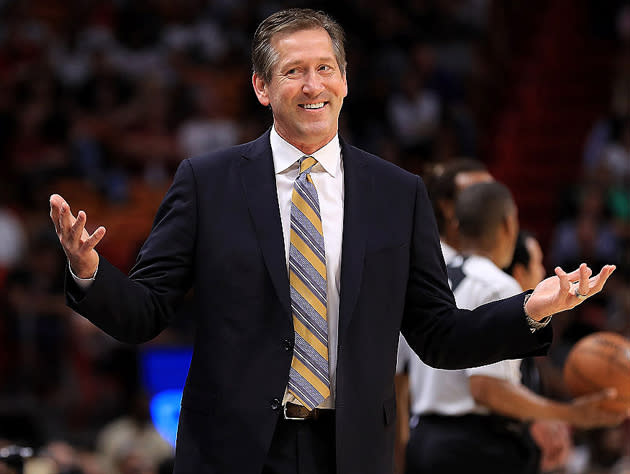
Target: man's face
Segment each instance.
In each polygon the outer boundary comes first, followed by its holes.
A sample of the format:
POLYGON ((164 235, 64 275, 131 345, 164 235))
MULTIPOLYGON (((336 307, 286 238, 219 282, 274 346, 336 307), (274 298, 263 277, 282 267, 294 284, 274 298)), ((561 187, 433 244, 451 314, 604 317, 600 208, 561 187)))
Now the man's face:
POLYGON ((252 82, 259 102, 265 106, 270 105, 273 112, 275 128, 280 136, 305 153, 310 154, 327 144, 337 133, 339 115, 347 90, 346 78, 337 63, 330 37, 324 29, 318 28, 275 35, 271 43, 277 53, 278 59, 272 70, 271 80, 267 83, 257 74, 253 75, 252 82))

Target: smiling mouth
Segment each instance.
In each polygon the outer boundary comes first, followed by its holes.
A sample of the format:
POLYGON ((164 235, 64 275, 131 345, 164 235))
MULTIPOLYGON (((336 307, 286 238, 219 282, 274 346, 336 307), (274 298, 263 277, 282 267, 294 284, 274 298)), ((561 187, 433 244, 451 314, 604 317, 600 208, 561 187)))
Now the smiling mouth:
POLYGON ((304 109, 311 110, 316 110, 321 109, 328 103, 326 102, 318 102, 320 103, 306 104, 299 104, 300 107, 304 109))

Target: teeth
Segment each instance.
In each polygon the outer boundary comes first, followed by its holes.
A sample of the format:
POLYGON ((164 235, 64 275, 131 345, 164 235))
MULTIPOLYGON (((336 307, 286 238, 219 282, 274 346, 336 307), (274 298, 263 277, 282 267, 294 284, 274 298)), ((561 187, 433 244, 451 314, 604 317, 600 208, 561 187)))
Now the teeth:
POLYGON ((305 104, 304 103, 303 108, 310 109, 318 109, 323 107, 325 103, 323 102, 319 103, 313 104, 305 104))

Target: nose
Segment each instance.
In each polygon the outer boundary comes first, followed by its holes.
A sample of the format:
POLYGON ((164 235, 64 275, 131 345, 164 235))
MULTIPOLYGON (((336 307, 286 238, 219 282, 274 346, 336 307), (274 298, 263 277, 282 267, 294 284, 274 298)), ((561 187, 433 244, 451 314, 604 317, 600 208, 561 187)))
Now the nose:
POLYGON ((311 97, 315 97, 321 93, 324 89, 323 79, 319 75, 316 71, 312 71, 305 75, 303 84, 302 88, 305 95, 311 97))

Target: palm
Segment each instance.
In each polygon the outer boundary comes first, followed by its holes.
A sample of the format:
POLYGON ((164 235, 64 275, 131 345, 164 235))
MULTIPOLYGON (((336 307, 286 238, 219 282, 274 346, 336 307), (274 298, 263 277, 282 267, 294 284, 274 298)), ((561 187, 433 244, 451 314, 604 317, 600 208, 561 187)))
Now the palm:
POLYGON ((79 211, 76 218, 72 213, 69 206, 61 196, 55 194, 51 196, 50 201, 51 208, 50 216, 55 226, 56 232, 72 268, 76 274, 82 277, 87 277, 91 276, 95 273, 98 266, 99 256, 93 248, 98 244, 105 234, 105 228, 101 226, 95 232, 90 235, 85 228, 87 217, 84 211, 79 211))
POLYGON ((571 309, 581 303, 585 296, 589 297, 601 291, 606 281, 615 269, 614 265, 605 265, 597 276, 591 277, 592 271, 586 264, 582 264, 577 270, 567 274, 558 266, 555 270, 556 276, 549 277, 538 284, 527 302, 526 311, 533 318, 538 320, 553 314, 571 309), (581 299, 580 295, 585 295, 581 299))

